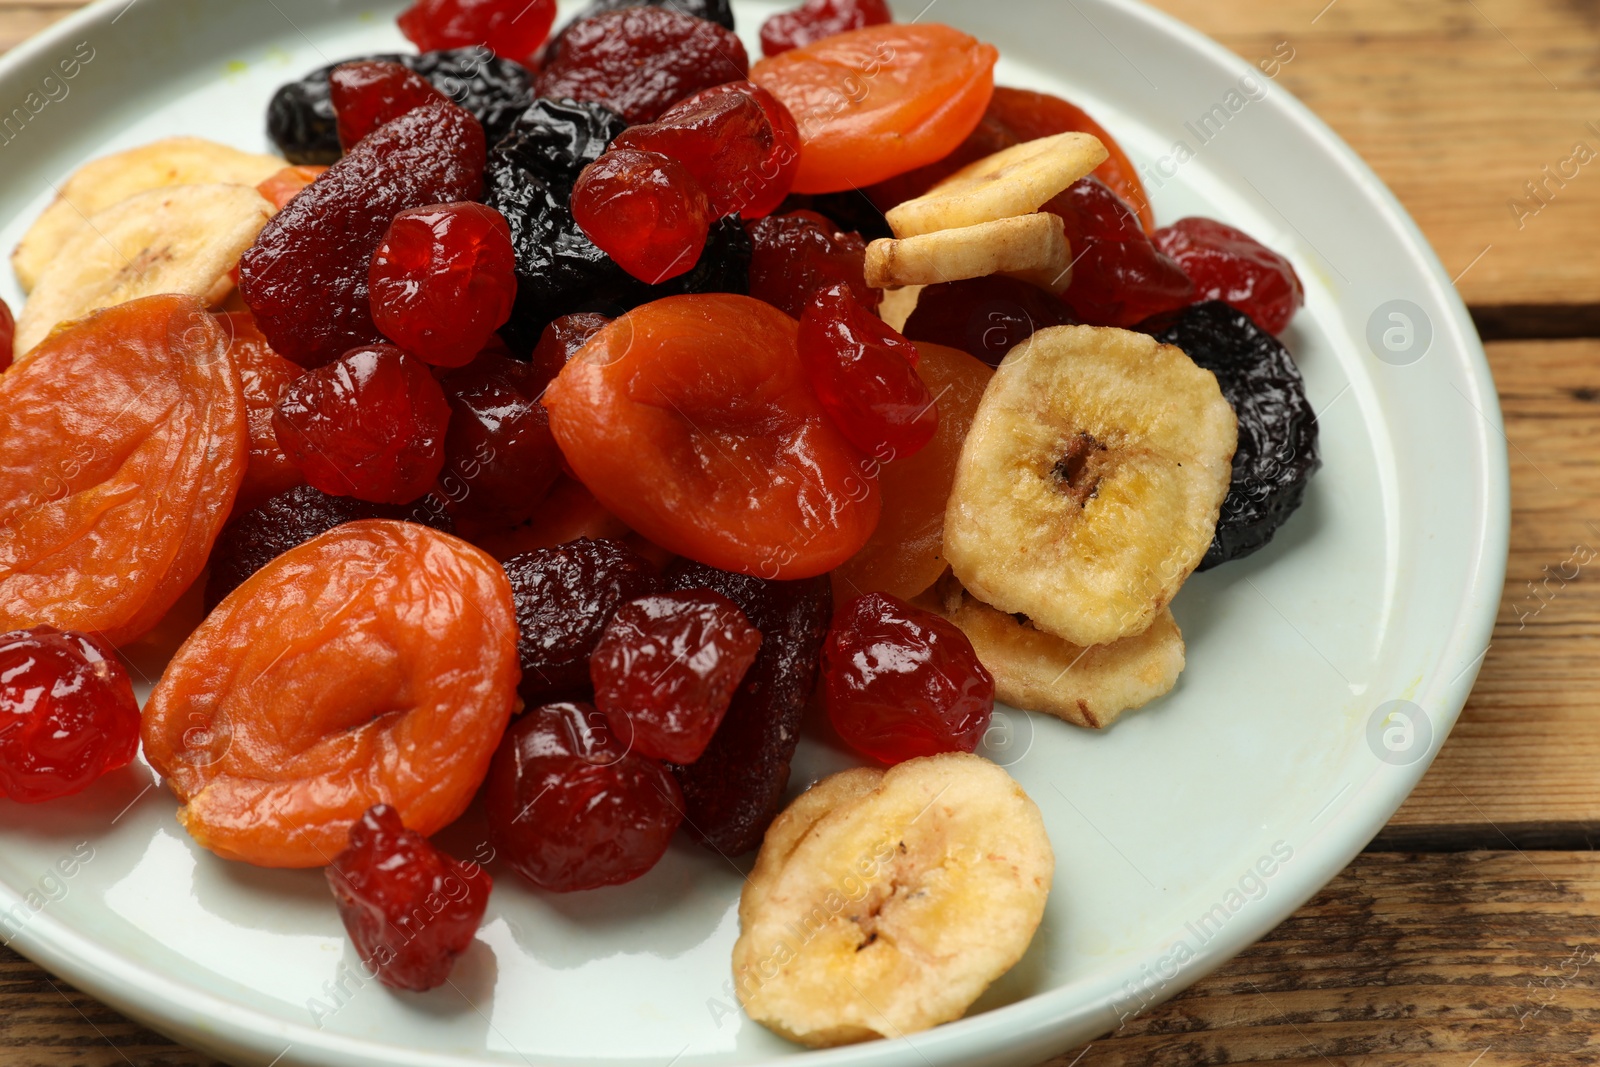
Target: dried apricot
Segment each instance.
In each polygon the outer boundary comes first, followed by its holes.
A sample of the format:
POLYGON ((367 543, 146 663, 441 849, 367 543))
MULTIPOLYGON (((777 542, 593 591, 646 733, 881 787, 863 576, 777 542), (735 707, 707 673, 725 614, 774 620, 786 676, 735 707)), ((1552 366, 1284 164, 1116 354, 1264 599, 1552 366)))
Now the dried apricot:
POLYGON ((494 560, 461 540, 412 523, 370 519, 340 526, 274 559, 230 595, 177 652, 147 705, 142 732, 145 756, 185 805, 178 818, 200 844, 222 856, 268 867, 324 867, 344 848, 349 828, 375 803, 391 804, 408 827, 427 837, 457 819, 479 788, 514 707, 518 680, 517 627, 509 582, 494 560))
POLYGON ((243 479, 249 453, 246 406, 226 334, 197 298, 163 294, 100 311, 53 334, 0 380, 0 632, 43 625, 101 635, 116 645, 136 638, 155 626, 201 572, 243 479))
POLYGON ((801 129, 802 153, 794 190, 803 193, 835 192, 875 183, 942 159, 960 146, 982 119, 993 92, 993 68, 1000 54, 993 46, 946 26, 935 24, 887 24, 842 33, 761 61, 752 69, 750 79, 773 93, 790 110, 801 129))
POLYGON ((257 191, 278 210, 282 210, 298 193, 311 184, 327 170, 326 166, 303 165, 286 167, 257 185, 257 191))
POLYGON ((304 482, 298 467, 287 457, 278 442, 272 424, 273 413, 289 384, 304 373, 303 368, 273 351, 248 311, 226 313, 219 316, 220 323, 229 338, 230 353, 238 367, 247 413, 250 441, 248 466, 235 505, 236 514, 250 509, 304 482))

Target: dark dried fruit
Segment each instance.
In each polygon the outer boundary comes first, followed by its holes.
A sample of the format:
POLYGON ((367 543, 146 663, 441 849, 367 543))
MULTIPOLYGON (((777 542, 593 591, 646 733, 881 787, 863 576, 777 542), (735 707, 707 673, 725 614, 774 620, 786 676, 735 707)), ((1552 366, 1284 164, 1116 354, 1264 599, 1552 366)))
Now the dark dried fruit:
POLYGON ((446 376, 441 382, 452 412, 445 443, 445 465, 439 480, 440 489, 462 519, 510 527, 525 522, 537 512, 562 469, 562 457, 549 428, 548 415, 537 399, 545 384, 532 378, 529 365, 492 350, 483 352, 471 364, 446 376))
POLYGON ((1310 478, 1320 467, 1317 420, 1307 397, 1301 373, 1286 348, 1243 313, 1214 300, 1146 321, 1138 329, 1183 350, 1195 363, 1216 375, 1220 388, 1238 416, 1238 443, 1233 462, 1233 477, 1212 544, 1199 568, 1204 570, 1247 556, 1265 546, 1301 503, 1310 478))
POLYGON ((346 153, 370 133, 417 106, 446 99, 431 83, 401 64, 388 62, 358 61, 337 66, 329 75, 330 95, 337 118, 339 144, 346 153))
POLYGON ((919 296, 917 305, 902 330, 909 339, 943 345, 962 350, 996 368, 1006 355, 1039 329, 1078 323, 1075 315, 1064 302, 1036 286, 1001 274, 987 277, 928 286, 919 296))
POLYGON ((763 24, 760 36, 764 55, 770 57, 824 38, 868 26, 892 22, 892 15, 885 0, 807 0, 799 8, 774 15, 763 24))
POLYGON ((573 190, 570 204, 573 217, 586 236, 635 278, 654 286, 691 271, 703 251, 713 217, 707 193, 692 173, 679 161, 655 152, 615 148, 584 170, 573 190))
POLYGON ((370 263, 395 215, 413 207, 481 199, 485 161, 484 130, 471 114, 448 102, 418 107, 370 135, 271 219, 239 263, 239 290, 275 352, 308 367, 325 364, 349 349, 383 340, 369 313, 368 291, 370 263))
POLYGON ((441 506, 429 506, 430 500, 407 506, 373 504, 347 497, 331 496, 307 485, 300 485, 235 518, 218 538, 212 553, 205 599, 208 612, 253 574, 285 552, 345 523, 368 519, 391 519, 416 522, 446 532, 454 532, 454 523, 441 506))
POLYGON ((539 888, 563 893, 625 883, 644 875, 662 858, 682 817, 682 799, 671 774, 658 762, 630 750, 627 736, 618 737, 605 716, 587 704, 555 704, 528 711, 508 729, 492 763, 483 791, 493 844, 512 868, 539 888))
POLYGON ((798 320, 816 291, 838 283, 848 284, 857 301, 872 310, 882 302, 882 291, 868 286, 863 275, 866 243, 857 233, 842 231, 829 219, 813 211, 801 210, 785 215, 771 216, 748 224, 753 247, 750 271, 750 295, 769 303, 798 320))
POLYGON ((475 864, 463 864, 435 848, 425 837, 404 827, 399 811, 387 805, 376 805, 350 828, 348 847, 336 856, 325 873, 343 924, 363 964, 389 988, 422 992, 445 984, 457 959, 471 946, 485 913, 492 887, 491 877, 475 864))
POLYGON ((635 7, 600 14, 574 24, 563 31, 559 47, 536 77, 535 86, 539 97, 598 102, 623 115, 630 124, 652 122, 675 103, 702 89, 747 78, 749 63, 742 42, 731 32, 714 23, 687 15, 673 8, 635 7))
POLYGON ((685 562, 667 572, 667 585, 677 590, 706 589, 731 599, 763 636, 762 647, 735 694, 727 714, 707 749, 694 764, 671 768, 683 790, 686 826, 708 846, 732 857, 755 849, 782 803, 803 714, 817 680, 819 657, 833 612, 832 588, 827 576, 792 582, 774 582, 685 562))
POLYGON ((589 660, 612 616, 623 603, 661 590, 661 578, 653 566, 621 542, 601 539, 586 539, 513 557, 503 564, 511 583, 521 634, 519 652, 523 673, 521 692, 530 705, 558 698, 586 694, 590 687, 589 660))
MULTIPOLYGON (((485 48, 475 47, 408 55, 386 54, 351 59, 399 63, 421 75, 458 105, 473 113, 484 127, 488 145, 496 143, 533 99, 532 72, 515 61, 499 58, 485 48)), ((331 165, 341 156, 335 111, 330 96, 329 76, 337 63, 311 72, 303 78, 280 87, 269 105, 267 118, 268 134, 290 163, 331 165)))

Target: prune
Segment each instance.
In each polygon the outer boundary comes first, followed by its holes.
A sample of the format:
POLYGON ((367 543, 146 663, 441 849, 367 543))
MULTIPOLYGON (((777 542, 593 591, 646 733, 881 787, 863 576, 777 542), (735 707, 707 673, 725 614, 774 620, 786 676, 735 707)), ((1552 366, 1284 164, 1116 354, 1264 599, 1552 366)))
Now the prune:
POLYGON ((627 736, 619 738, 603 714, 588 705, 567 703, 540 707, 525 714, 506 732, 483 789, 492 842, 512 868, 539 888, 557 892, 571 892, 625 883, 644 875, 662 858, 683 816, 681 795, 673 778, 659 762, 629 750, 627 736))
POLYGON ((826 194, 792 194, 777 211, 781 214, 795 212, 810 212, 824 217, 831 221, 834 229, 853 232, 867 242, 879 239, 891 239, 895 236, 884 214, 860 189, 845 192, 826 194))
POLYGON ((781 806, 805 708, 817 681, 819 659, 834 606, 828 577, 778 583, 683 561, 667 571, 666 584, 677 590, 711 590, 731 600, 763 636, 761 649, 734 696, 728 712, 708 747, 695 763, 671 767, 683 790, 686 826, 709 847, 732 857, 755 849, 781 806))
POLYGON ((398 812, 386 804, 369 809, 350 829, 347 847, 335 857, 325 874, 345 929, 363 964, 390 988, 422 992, 445 985, 457 959, 471 946, 485 913, 492 887, 491 877, 475 864, 463 864, 435 848, 425 837, 405 828, 398 812))
POLYGON ((388 62, 358 61, 337 66, 329 75, 330 96, 337 118, 338 137, 341 149, 346 153, 370 133, 414 108, 446 98, 431 83, 401 64, 388 62))
POLYGON ((1304 302, 1304 287, 1288 260, 1237 229, 1211 219, 1190 217, 1155 232, 1151 237, 1159 250, 1176 261, 1196 285, 1199 301, 1220 300, 1244 313, 1269 333, 1280 335, 1304 302))
POLYGON ((556 0, 418 0, 397 19, 401 32, 423 52, 482 44, 495 53, 519 60, 528 59, 546 40, 556 15, 556 0))
POLYGON ((702 89, 747 78, 749 61, 741 41, 731 32, 709 21, 684 14, 674 8, 634 7, 602 13, 573 24, 563 32, 558 49, 539 72, 534 83, 539 97, 598 102, 621 114, 631 124, 651 122, 677 102, 702 89))
POLYGON ((801 7, 772 16, 763 24, 760 35, 764 55, 770 57, 797 47, 801 47, 826 37, 871 25, 878 25, 892 22, 892 15, 885 0, 807 0, 801 7))
POLYGON ((355 521, 380 518, 418 522, 448 533, 454 530, 452 519, 440 508, 373 504, 347 497, 331 496, 308 485, 299 485, 236 517, 223 531, 212 552, 205 601, 209 612, 248 578, 282 554, 338 526, 355 521))
POLYGON ((878 592, 853 600, 841 610, 828 636, 822 663, 828 718, 844 740, 859 751, 888 765, 945 752, 973 752, 990 725, 996 684, 978 658, 969 639, 954 623, 878 592))
POLYGON ((631 275, 653 286, 690 271, 703 252, 713 215, 707 194, 693 174, 680 162, 655 152, 616 148, 586 168, 573 189, 570 206, 574 219, 587 237, 631 275))
POLYGON ((185 806, 178 817, 197 843, 223 857, 269 867, 322 867, 346 844, 350 825, 375 804, 390 803, 414 831, 428 837, 458 819, 475 796, 517 701, 516 617, 506 576, 494 560, 466 542, 411 523, 371 520, 344 525, 278 557, 211 613, 168 664, 143 713, 143 754, 185 806))
MULTIPOLYGON (((534 99, 531 70, 510 59, 502 59, 482 46, 416 54, 383 54, 356 58, 343 62, 370 61, 398 63, 420 74, 455 103, 471 112, 483 125, 488 144, 494 144, 509 131, 516 118, 534 99)), ((290 163, 330 165, 341 156, 336 115, 330 96, 329 75, 338 64, 331 64, 279 88, 269 104, 267 122, 269 136, 290 163)))
POLYGON ((455 203, 408 210, 396 215, 372 260, 369 276, 370 303, 375 326, 409 353, 435 366, 460 367, 473 360, 510 316, 516 293, 515 256, 507 221, 499 212, 476 203, 455 203))
POLYGON ((885 463, 913 456, 930 442, 937 430, 939 413, 935 400, 914 370, 919 357, 916 347, 856 300, 849 286, 841 283, 817 291, 802 317, 799 332, 799 355, 813 390, 843 435, 859 449, 885 463))
POLYGON ((464 520, 514 526, 529 520, 539 509, 562 469, 562 457, 549 428, 548 416, 537 398, 544 385, 533 380, 528 365, 497 351, 486 351, 469 365, 446 376, 441 382, 452 412, 445 440, 445 465, 439 481, 441 492, 453 503, 456 514, 464 520))
POLYGON ((864 271, 866 242, 856 233, 841 231, 831 220, 814 212, 802 210, 786 215, 775 215, 747 224, 753 245, 750 272, 750 295, 769 303, 795 318, 801 318, 815 291, 837 283, 848 284, 857 301, 872 310, 880 305, 883 291, 867 286, 864 271))
POLYGON ((619 541, 583 539, 556 547, 538 550, 508 559, 504 565, 512 587, 520 630, 519 652, 523 673, 521 691, 530 705, 559 697, 585 694, 590 686, 589 660, 612 616, 623 603, 661 590, 661 578, 654 567, 619 541))
MULTIPOLYGON (((787 196, 787 188, 774 188, 765 197, 766 211, 744 211, 754 192, 763 184, 762 167, 769 166, 778 147, 775 131, 763 105, 752 94, 721 86, 697 94, 673 106, 655 122, 630 127, 615 142, 612 149, 634 149, 666 155, 687 169, 705 191, 718 218, 735 213, 759 218, 787 196)), ((775 166, 769 182, 775 182, 781 171, 775 166)))
POLYGON ((6 724, 0 731, 0 797, 23 803, 37 803, 78 793, 108 772, 127 766, 138 752, 140 710, 128 676, 112 650, 97 636, 40 627, 0 634, 0 716, 6 724))
POLYGON ((1220 388, 1238 416, 1238 443, 1233 462, 1233 477, 1213 541, 1199 569, 1205 570, 1249 555, 1265 546, 1301 503, 1309 480, 1320 467, 1317 418, 1307 398, 1301 373, 1285 347, 1243 313, 1214 300, 1146 321, 1138 329, 1183 350, 1195 363, 1216 375, 1220 388))
POLYGON ((1092 176, 1080 180, 1041 209, 1061 216, 1075 260, 1072 281, 1064 299, 1081 320, 1090 325, 1130 328, 1147 317, 1189 305, 1195 298, 1195 286, 1178 264, 1160 252, 1151 242, 1134 211, 1098 179, 1092 176))
POLYGON ((1010 351, 1040 329, 1077 323, 1077 318, 1064 302, 1038 287, 1014 278, 998 275, 930 286, 924 289, 902 332, 910 339, 955 347, 996 368, 1010 351))
POLYGON ((485 153, 483 128, 471 114, 448 102, 421 106, 374 132, 271 219, 239 263, 239 289, 260 327, 276 352, 308 367, 326 363, 352 348, 382 340, 370 314, 368 291, 370 263, 394 217, 406 209, 434 204, 478 200, 482 196, 485 153))
POLYGON ((635 750, 649 757, 687 764, 699 759, 725 715, 737 686, 756 657, 762 638, 736 606, 720 594, 702 591, 668 593, 636 599, 623 605, 612 618, 592 656, 590 666, 597 706, 612 723, 627 723, 635 750))

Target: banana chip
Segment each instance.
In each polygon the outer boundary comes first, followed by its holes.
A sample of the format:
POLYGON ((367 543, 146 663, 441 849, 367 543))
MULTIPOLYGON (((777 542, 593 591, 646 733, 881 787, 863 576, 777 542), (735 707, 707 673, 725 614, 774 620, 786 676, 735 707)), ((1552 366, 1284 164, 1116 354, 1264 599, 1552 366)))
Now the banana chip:
POLYGON ((900 239, 878 239, 868 246, 865 263, 866 284, 880 289, 935 284, 1021 271, 1051 278, 1064 277, 1073 261, 1061 218, 1049 213, 1035 213, 900 239))
POLYGON ((1032 214, 1109 158, 1106 148, 1096 137, 1083 133, 1064 133, 1012 146, 963 168, 922 196, 899 205, 887 212, 886 219, 897 238, 906 238, 1032 214))

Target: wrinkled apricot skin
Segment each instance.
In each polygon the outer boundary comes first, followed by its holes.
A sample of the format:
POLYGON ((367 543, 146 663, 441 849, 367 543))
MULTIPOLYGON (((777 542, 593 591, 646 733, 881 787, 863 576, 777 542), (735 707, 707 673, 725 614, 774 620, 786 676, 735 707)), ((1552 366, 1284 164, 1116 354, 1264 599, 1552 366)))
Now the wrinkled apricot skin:
POLYGON ((883 515, 877 530, 863 549, 833 573, 836 600, 843 603, 869 593, 885 593, 900 599, 911 600, 935 584, 947 566, 943 556, 943 533, 946 508, 963 445, 993 371, 981 361, 957 349, 917 341, 921 357, 916 369, 931 394, 938 398, 939 422, 933 441, 916 455, 887 464, 878 475, 883 495, 883 515))
POLYGON ((886 24, 846 32, 763 60, 752 69, 750 79, 773 93, 793 115, 801 130, 802 154, 793 190, 798 193, 837 192, 872 184, 940 160, 959 147, 981 121, 994 90, 993 71, 999 50, 949 27, 936 24, 886 24))
POLYGON ((809 387, 799 358, 796 320, 759 300, 727 293, 665 298, 627 313, 594 336, 545 393, 553 433, 573 472, 604 506, 639 534, 673 553, 722 569, 770 579, 798 579, 824 574, 856 553, 877 524, 880 504, 877 482, 866 459, 834 427, 809 387))
POLYGON ((409 523, 368 519, 340 526, 278 557, 230 594, 178 651, 146 707, 142 735, 146 758, 185 804, 178 817, 199 844, 224 857, 264 867, 327 866, 343 847, 350 827, 374 803, 398 808, 406 826, 428 837, 459 817, 480 786, 517 700, 517 627, 509 581, 492 558, 455 537, 409 523))
POLYGON ((304 373, 304 369, 274 352, 248 312, 228 312, 217 317, 229 339, 230 353, 238 367, 247 411, 250 445, 248 465, 235 505, 235 513, 242 513, 304 482, 299 470, 280 447, 272 426, 273 413, 287 386, 304 373))
POLYGON ((101 311, 53 334, 0 379, 0 632, 42 625, 100 635, 116 645, 135 639, 154 627, 199 575, 241 485, 249 455, 246 405, 226 334, 196 297, 154 296, 101 311))

